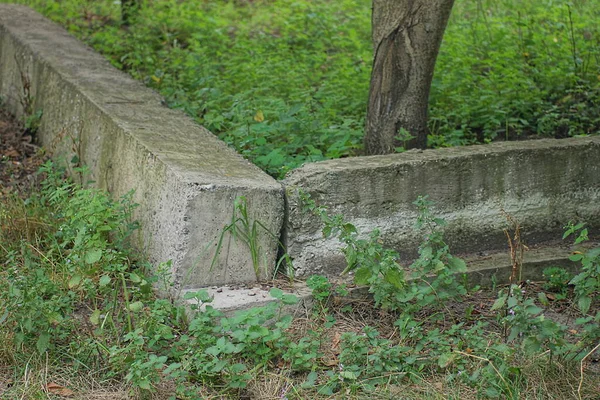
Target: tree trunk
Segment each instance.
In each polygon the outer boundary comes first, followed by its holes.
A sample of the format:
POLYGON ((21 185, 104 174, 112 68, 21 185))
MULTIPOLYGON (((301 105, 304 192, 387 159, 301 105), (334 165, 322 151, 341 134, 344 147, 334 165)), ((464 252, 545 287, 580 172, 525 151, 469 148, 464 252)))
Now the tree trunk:
POLYGON ((364 144, 366 155, 393 153, 398 145, 407 148, 424 148, 427 143, 427 118, 429 93, 436 59, 454 0, 373 0, 372 25, 372 33, 374 49, 374 59, 371 79, 364 144), (414 138, 404 141, 397 137, 402 127, 414 138))

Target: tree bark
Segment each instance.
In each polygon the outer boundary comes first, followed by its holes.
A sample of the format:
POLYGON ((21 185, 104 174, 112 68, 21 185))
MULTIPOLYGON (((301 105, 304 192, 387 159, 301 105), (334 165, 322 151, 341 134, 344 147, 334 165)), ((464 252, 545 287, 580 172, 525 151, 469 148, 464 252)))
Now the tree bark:
POLYGON ((372 34, 374 50, 374 58, 371 78, 364 146, 367 155, 393 153, 398 145, 407 148, 424 148, 427 143, 428 130, 427 125, 428 99, 435 63, 454 0, 373 0, 372 25, 372 34), (397 136, 402 127, 414 138, 407 141, 398 140, 397 136))

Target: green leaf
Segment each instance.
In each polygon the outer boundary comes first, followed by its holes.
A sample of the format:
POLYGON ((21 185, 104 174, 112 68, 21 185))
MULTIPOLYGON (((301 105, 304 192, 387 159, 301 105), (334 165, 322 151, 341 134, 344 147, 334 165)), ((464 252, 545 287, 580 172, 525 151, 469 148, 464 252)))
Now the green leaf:
POLYGON ((453 362, 456 357, 457 356, 453 353, 443 353, 438 359, 438 364, 440 368, 446 368, 453 362))
POLYGON ((247 370, 247 368, 245 364, 241 363, 236 363, 230 367, 230 372, 235 373, 239 373, 247 370))
POLYGON ((128 307, 129 310, 134 312, 138 312, 142 310, 144 306, 143 302, 139 301, 135 301, 137 302, 130 303, 128 307))
POLYGON ((288 295, 283 295, 281 299, 282 303, 286 305, 293 305, 298 303, 299 302, 299 298, 297 296, 290 294, 286 294, 288 295))
POLYGON ((102 275, 102 276, 99 281, 99 285, 102 287, 106 286, 110 284, 111 280, 110 276, 106 275, 102 275))
POLYGON ((357 375, 353 372, 351 371, 341 371, 340 374, 341 377, 345 379, 351 380, 355 380, 357 379, 357 375))
POLYGON ((583 296, 578 299, 578 306, 580 310, 583 314, 585 314, 589 311, 591 304, 591 297, 587 296, 583 296))
POLYGON ((50 336, 48 332, 44 332, 40 334, 36 343, 36 347, 39 353, 41 354, 45 352, 48 349, 49 345, 50 336))
POLYGON ((367 285, 372 275, 372 272, 370 268, 366 267, 361 267, 355 271, 354 280, 354 282, 358 285, 367 285))
POLYGON ((269 293, 271 296, 272 297, 278 299, 282 299, 284 295, 284 291, 278 288, 272 288, 269 293))
POLYGON ((526 313, 532 316, 539 314, 543 311, 543 309, 534 305, 530 305, 525 308, 526 313))
POLYGON ((90 322, 95 325, 99 325, 101 312, 99 309, 97 309, 93 311, 93 312, 90 316, 90 322))
POLYGON ((497 299, 496 300, 491 308, 492 311, 500 309, 504 307, 506 303, 506 296, 502 296, 497 299))
POLYGON ((81 282, 82 278, 82 275, 80 274, 74 274, 70 279, 68 283, 68 288, 71 289, 78 286, 81 282))
POLYGON ((525 351, 525 352, 529 354, 538 353, 541 349, 541 344, 538 339, 534 336, 530 336, 524 339, 522 346, 525 351))
POLYGON ((318 373, 315 371, 311 371, 306 378, 306 381, 301 384, 301 387, 305 389, 309 388, 314 387, 318 377, 318 373))
POLYGON ((86 252, 84 258, 85 263, 90 264, 91 264, 95 263, 101 259, 103 253, 101 249, 91 249, 86 252))
POLYGON ((539 292, 538 295, 538 299, 542 305, 547 306, 549 305, 549 300, 545 293, 543 292, 539 292))
POLYGON ((395 288, 399 289, 403 287, 405 282, 404 279, 403 274, 400 270, 396 269, 391 269, 387 271, 386 271, 384 276, 384 280, 388 283, 392 284, 395 288))
POLYGON ((129 276, 130 280, 134 283, 140 283, 142 280, 140 276, 133 272, 129 274, 129 276))
POLYGON ((453 271, 454 272, 465 272, 467 271, 467 267, 466 263, 462 258, 452 256, 448 258, 448 264, 453 271))
POLYGON ((145 379, 141 379, 138 381, 136 383, 138 387, 144 390, 150 390, 151 388, 150 382, 149 380, 144 378, 145 379))

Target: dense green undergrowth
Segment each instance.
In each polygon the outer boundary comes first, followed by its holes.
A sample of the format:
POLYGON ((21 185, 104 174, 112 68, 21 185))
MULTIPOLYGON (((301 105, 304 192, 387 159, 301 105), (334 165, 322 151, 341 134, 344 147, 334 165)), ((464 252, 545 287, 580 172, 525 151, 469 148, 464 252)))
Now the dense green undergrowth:
MULTIPOLYGON (((370 1, 224 0, 146 0, 128 29, 120 26, 119 1, 39 0, 17 1, 30 5, 61 24, 110 59, 113 64, 162 93, 171 107, 182 109, 262 168, 277 178, 305 162, 360 154, 372 55, 370 36, 370 1)), ((523 1, 457 0, 439 56, 431 92, 429 145, 433 147, 463 145, 502 139, 515 139, 536 135, 543 137, 564 137, 597 133, 600 125, 600 31, 597 23, 600 11, 595 1, 583 0, 570 2, 547 0, 523 1)))
MULTIPOLYGON (((325 235, 338 237, 357 283, 369 285, 375 303, 347 299, 348 290, 316 275, 307 280, 317 302, 307 315, 294 319, 283 309, 299 300, 274 287, 270 293, 280 301, 227 316, 211 307, 211 298, 202 290, 185 296, 196 304, 192 313, 168 299, 155 297, 153 288, 168 282, 168 269, 159 267, 157 276, 127 246, 137 225, 130 220, 132 205, 127 197, 113 202, 104 192, 86 188, 62 178, 63 173, 47 162, 40 170, 45 178, 40 188, 24 199, 15 195, 4 196, 0 205, 0 373, 10 368, 9 387, 0 387, 5 398, 45 398, 48 380, 58 365, 63 372, 61 383, 76 390, 69 381, 75 376, 92 373, 105 379, 125 380, 135 398, 152 398, 154 392, 162 391, 158 398, 186 399, 209 398, 389 398, 401 395, 413 398, 564 398, 569 397, 594 398, 597 380, 583 372, 600 336, 597 296, 600 289, 600 248, 572 256, 582 267, 576 278, 559 269, 548 270, 548 294, 534 296, 526 284, 502 288, 489 304, 480 307, 473 299, 480 290, 467 287, 460 274, 466 269, 463 261, 451 255, 438 228, 445 222, 432 216, 426 198, 414 203, 420 214, 418 227, 424 235, 418 258, 411 266, 399 266, 397 253, 383 247, 376 231, 365 237, 340 216, 332 216, 305 196, 306 207, 323 218, 325 235), (544 309, 560 292, 562 301, 577 317, 569 327, 544 316, 544 309), (31 384, 32 369, 44 370, 44 384, 31 384)), ((576 235, 579 242, 586 240, 587 231, 580 225, 570 226, 566 234, 576 235)))

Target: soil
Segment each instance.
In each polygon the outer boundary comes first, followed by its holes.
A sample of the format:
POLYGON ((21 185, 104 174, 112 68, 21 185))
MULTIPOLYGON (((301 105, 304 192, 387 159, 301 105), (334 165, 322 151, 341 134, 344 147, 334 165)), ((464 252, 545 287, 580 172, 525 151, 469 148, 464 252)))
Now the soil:
POLYGON ((24 128, 22 123, 9 114, 4 110, 0 109, 0 198, 11 193, 23 193, 27 191, 23 189, 30 187, 35 180, 36 172, 47 158, 43 149, 34 143, 34 133, 24 128))

